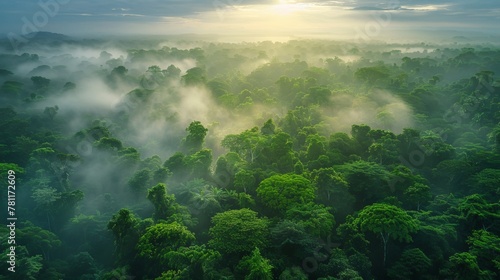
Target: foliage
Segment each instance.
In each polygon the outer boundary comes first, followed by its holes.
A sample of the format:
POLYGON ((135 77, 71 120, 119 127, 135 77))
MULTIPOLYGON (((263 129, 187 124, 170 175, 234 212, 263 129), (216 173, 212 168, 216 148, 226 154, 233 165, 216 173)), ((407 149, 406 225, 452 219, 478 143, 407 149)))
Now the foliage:
POLYGON ((315 204, 310 202, 310 203, 299 205, 295 207, 288 210, 285 215, 285 218, 296 222, 298 225, 303 226, 304 230, 309 233, 316 236, 326 238, 331 232, 335 223, 334 217, 329 211, 330 209, 322 205, 315 204))
POLYGON ((416 279, 423 278, 425 274, 427 274, 432 265, 431 261, 418 247, 413 249, 409 249, 404 251, 400 258, 388 271, 388 275, 393 279, 416 279))
POLYGON ((283 175, 274 175, 262 181, 257 189, 257 194, 262 200, 265 205, 272 209, 284 212, 290 209, 296 205, 311 202, 315 199, 315 188, 311 183, 311 182, 302 176, 294 174, 285 174, 283 175))
MULTIPOLYGON (((0 270, 0 279, 191 279, 195 280, 290 279, 496 279, 500 274, 499 216, 500 116, 500 49, 493 43, 463 42, 465 38, 455 37, 453 43, 349 42, 309 39, 231 43, 220 40, 199 40, 192 36, 110 40, 99 39, 69 40, 60 54, 61 41, 36 40, 29 46, 20 43, 16 52, 0 51, 0 173, 6 189, 0 195, 4 205, 15 209, 16 225, 16 274, 0 270)), ((13 238, 6 238, 1 247, 1 261, 8 265, 13 238)), ((10 228, 0 227, 0 235, 10 237, 10 228)), ((0 46, 10 47, 9 38, 0 38, 0 46)))
POLYGON ((269 223, 266 219, 257 217, 257 213, 249 209, 241 209, 239 210, 231 210, 216 214, 212 219, 212 226, 209 231, 211 238, 209 244, 222 253, 248 253, 256 247, 265 248, 267 244, 268 228, 269 223))
POLYGON ((260 250, 256 247, 251 253, 251 255, 243 257, 236 268, 245 274, 244 280, 273 280, 272 274, 273 276, 272 271, 273 267, 268 259, 266 259, 260 254, 260 250))
POLYGON ((176 222, 172 223, 159 223, 147 228, 146 232, 140 237, 136 245, 138 254, 138 256, 144 259, 148 263, 146 270, 151 275, 158 275, 168 262, 168 253, 176 250, 184 246, 189 246, 195 239, 195 235, 184 226, 176 222))
POLYGON ((413 218, 405 211, 395 206, 382 203, 376 203, 365 207, 359 212, 356 218, 353 222, 360 230, 364 232, 368 231, 381 236, 384 248, 384 263, 385 265, 387 250, 387 244, 390 238, 403 242, 411 242, 412 240, 411 234, 417 231, 419 227, 418 221, 413 218))

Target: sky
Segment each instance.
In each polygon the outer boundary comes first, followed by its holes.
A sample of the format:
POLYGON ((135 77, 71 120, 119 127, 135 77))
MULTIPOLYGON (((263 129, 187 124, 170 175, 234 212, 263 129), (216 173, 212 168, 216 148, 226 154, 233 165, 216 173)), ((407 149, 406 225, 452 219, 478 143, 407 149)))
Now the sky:
POLYGON ((347 0, 327 1, 317 0, 297 1, 275 0, 118 0, 0 0, 0 33, 23 36, 33 31, 45 31, 61 33, 69 35, 184 34, 206 34, 270 36, 328 36, 348 37, 358 39, 374 39, 392 34, 414 32, 469 32, 494 35, 500 34, 500 0, 457 0, 453 1, 423 0, 347 0))

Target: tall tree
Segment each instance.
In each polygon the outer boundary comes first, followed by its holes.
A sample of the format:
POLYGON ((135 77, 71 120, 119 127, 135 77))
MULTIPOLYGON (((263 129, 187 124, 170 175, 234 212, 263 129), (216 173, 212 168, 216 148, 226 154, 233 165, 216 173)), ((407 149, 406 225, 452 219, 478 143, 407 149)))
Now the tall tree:
POLYGON ((417 211, 419 211, 421 206, 426 204, 431 200, 432 196, 431 192, 430 191, 430 187, 427 185, 419 183, 416 183, 404 191, 405 199, 409 205, 409 206, 416 207, 417 211))
POLYGON ((473 255, 468 252, 464 252, 460 253, 457 253, 449 257, 450 267, 450 271, 451 277, 455 277, 457 279, 469 280, 484 279, 493 279, 488 276, 486 272, 481 270, 477 262, 477 257, 473 255))
POLYGON ((206 135, 208 131, 208 129, 203 126, 200 121, 194 121, 190 123, 190 125, 185 130, 189 133, 188 134, 182 141, 183 147, 186 152, 193 153, 200 150, 202 148, 204 141, 206 135))
POLYGON ((232 134, 228 135, 224 138, 222 142, 222 146, 228 148, 231 152, 235 152, 241 157, 251 163, 252 163, 257 159, 259 159, 261 153, 265 145, 264 141, 265 137, 259 133, 258 128, 254 127, 239 134, 232 134))
POLYGON ((264 258, 261 254, 259 248, 256 247, 252 252, 251 255, 247 256, 242 259, 238 265, 237 269, 243 271, 245 274, 244 280, 273 280, 273 275, 272 271, 273 267, 268 259, 264 258))
POLYGON ((240 169, 235 175, 234 182, 234 186, 237 191, 242 191, 246 193, 250 191, 255 193, 255 189, 256 182, 254 174, 250 171, 245 169, 240 169))
POLYGON ((180 247, 179 249, 170 251, 164 256, 168 263, 167 267, 180 271, 187 272, 187 277, 185 278, 196 280, 213 280, 224 279, 222 273, 219 268, 222 256, 218 251, 211 249, 207 249, 205 245, 193 245, 188 247, 180 247))
POLYGON ((333 206, 338 210, 341 208, 351 208, 348 206, 354 202, 354 197, 348 193, 348 188, 349 186, 347 182, 340 173, 336 172, 333 168, 321 168, 313 171, 311 175, 312 175, 313 181, 317 188, 317 197, 320 201, 326 205, 333 206))
POLYGON ((54 212, 54 206, 56 201, 61 198, 61 194, 54 188, 50 187, 43 187, 34 190, 32 196, 31 196, 35 202, 37 208, 41 211, 45 213, 47 220, 47 225, 50 231, 51 229, 52 219, 52 215, 54 212))
POLYGON ((127 263, 130 259, 135 257, 135 245, 139 239, 138 220, 131 211, 125 208, 119 210, 116 214, 112 216, 111 220, 108 222, 107 227, 112 233, 115 239, 116 253, 118 260, 118 262, 123 264, 127 263))
POLYGON ((165 223, 161 222, 148 228, 144 234, 140 238, 137 244, 138 255, 148 262, 146 270, 148 271, 149 276, 156 277, 160 275, 168 263, 167 256, 168 252, 178 249, 183 246, 189 246, 195 239, 195 235, 184 226, 176 222, 170 223, 165 223))
POLYGON ((489 203, 485 200, 483 196, 479 194, 474 194, 463 198, 458 207, 458 208, 467 221, 467 226, 473 229, 483 229, 487 230, 491 228, 495 228, 494 226, 500 224, 500 203, 489 203))
POLYGON ((335 221, 334 216, 330 212, 331 209, 320 204, 310 202, 306 204, 300 204, 288 210, 285 215, 285 218, 294 221, 305 228, 306 232, 318 237, 325 238, 331 234, 335 221))
POLYGON ((175 213, 174 208, 175 199, 174 195, 168 195, 166 189, 166 184, 160 183, 155 186, 149 189, 148 192, 147 197, 151 202, 155 208, 154 219, 157 220, 167 220, 171 215, 175 213))
POLYGON ((492 271, 496 273, 500 273, 500 237, 493 233, 489 232, 485 230, 476 230, 468 237, 467 242, 470 248, 470 253, 477 256, 479 264, 483 267, 492 271))
POLYGON ((365 207, 359 212, 354 222, 360 230, 365 232, 368 231, 379 235, 382 240, 383 246, 383 263, 386 264, 387 250, 387 244, 390 239, 395 239, 395 240, 408 242, 412 241, 411 233, 413 233, 417 231, 419 227, 418 221, 416 220, 403 210, 395 206, 382 203, 376 203, 365 207))
POLYGON ((268 227, 269 223, 267 219, 257 217, 257 213, 249 209, 240 209, 238 210, 231 210, 216 214, 212 219, 213 226, 209 230, 209 234, 211 237, 209 244, 222 253, 231 254, 235 254, 248 253, 256 247, 263 248, 266 246, 268 233, 268 227))
POLYGON ((376 163, 361 160, 344 164, 336 167, 336 170, 340 172, 348 183, 349 185, 349 192, 356 197, 357 207, 361 208, 366 205, 376 202, 390 195, 392 191, 390 183, 391 175, 383 166, 376 163))
POLYGON ((206 78, 205 71, 203 68, 197 67, 192 68, 187 70, 185 75, 182 76, 182 80, 186 85, 191 86, 200 85, 206 82, 206 78))
POLYGON ((368 151, 369 146, 372 144, 373 140, 370 136, 369 133, 371 129, 369 125, 360 124, 362 125, 352 125, 351 132, 351 134, 358 146, 357 150, 357 154, 361 155, 365 155, 368 151))
POLYGON ((292 174, 286 174, 282 175, 274 175, 262 181, 257 188, 257 195, 263 202, 267 206, 272 209, 284 212, 289 209, 290 209, 296 205, 311 202, 315 199, 315 187, 309 180, 300 175, 292 174))

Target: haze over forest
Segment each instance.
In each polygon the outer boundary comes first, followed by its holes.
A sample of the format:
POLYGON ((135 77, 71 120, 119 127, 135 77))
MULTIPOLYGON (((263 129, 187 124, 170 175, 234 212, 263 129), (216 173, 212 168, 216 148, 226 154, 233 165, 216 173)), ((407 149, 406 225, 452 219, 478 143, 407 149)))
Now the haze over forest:
POLYGON ((341 1, 53 1, 0 3, 0 174, 5 190, 1 192, 2 218, 9 227, 0 227, 2 256, 0 279, 123 279, 278 280, 455 279, 497 279, 500 275, 500 48, 498 29, 500 7, 497 1, 341 1))

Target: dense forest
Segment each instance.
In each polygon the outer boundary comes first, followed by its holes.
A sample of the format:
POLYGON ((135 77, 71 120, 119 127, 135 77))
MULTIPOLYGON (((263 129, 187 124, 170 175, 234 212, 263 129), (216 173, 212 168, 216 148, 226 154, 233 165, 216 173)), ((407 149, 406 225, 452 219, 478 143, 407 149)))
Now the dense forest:
MULTIPOLYGON (((498 279, 500 272, 500 83, 500 46, 487 43, 429 43, 348 42, 325 40, 266 41, 229 43, 189 38, 114 40, 58 38, 33 40, 15 52, 6 47, 0 55, 0 163, 2 208, 15 207, 15 244, 10 243, 11 227, 1 226, 3 267, 0 279, 86 279, 304 280, 421 279, 498 279), (9 180, 15 181, 15 200, 7 190, 9 180), (8 270, 14 244, 15 274, 8 270)), ((2 210, 2 219, 9 225, 9 212, 2 210)))

